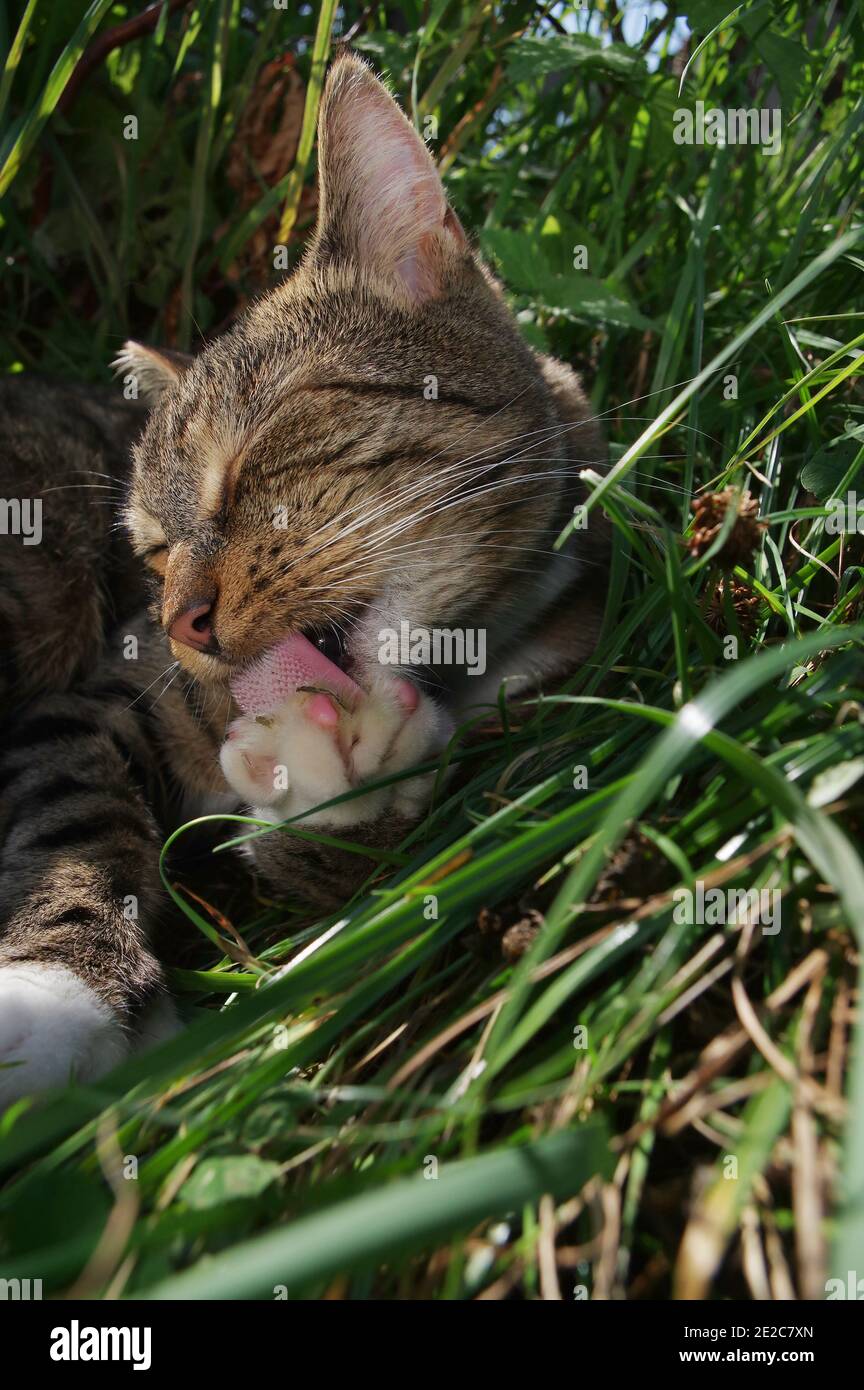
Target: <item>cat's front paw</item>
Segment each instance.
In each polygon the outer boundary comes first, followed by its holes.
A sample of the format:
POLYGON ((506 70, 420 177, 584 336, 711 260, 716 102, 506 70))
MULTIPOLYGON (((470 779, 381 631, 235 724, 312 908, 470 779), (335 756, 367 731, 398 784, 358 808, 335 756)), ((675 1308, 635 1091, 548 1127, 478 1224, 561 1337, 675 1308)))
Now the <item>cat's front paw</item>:
MULTIPOLYGON (((361 692, 342 697, 324 689, 299 689, 266 714, 247 714, 233 722, 220 756, 224 776, 233 789, 262 815, 275 821, 305 814, 316 807, 373 782, 431 760, 445 747, 453 728, 451 718, 410 680, 376 671, 361 692)), ((388 812, 415 819, 431 796, 434 771, 361 794, 325 812, 309 815, 308 822, 347 827, 368 823, 388 812)))
POLYGON ((111 1010, 78 976, 63 966, 34 963, 23 963, 0 966, 0 1112, 14 1099, 75 1080, 92 1081, 120 1062, 129 1052, 129 1042, 111 1010))

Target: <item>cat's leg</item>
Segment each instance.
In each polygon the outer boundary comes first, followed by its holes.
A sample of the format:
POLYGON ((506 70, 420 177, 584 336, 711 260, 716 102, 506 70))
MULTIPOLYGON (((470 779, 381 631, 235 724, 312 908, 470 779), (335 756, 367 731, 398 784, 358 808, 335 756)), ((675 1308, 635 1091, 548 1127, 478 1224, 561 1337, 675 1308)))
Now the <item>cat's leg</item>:
MULTIPOLYGON (((228 782, 260 818, 276 822, 299 816, 301 829, 316 829, 375 848, 395 845, 420 818, 430 799, 437 772, 436 762, 454 732, 451 717, 411 681, 378 671, 367 680, 363 698, 349 709, 325 691, 299 691, 269 715, 245 715, 233 722, 221 753, 222 769, 228 782), (363 787, 431 762, 431 769, 364 792, 363 787), (336 806, 314 809, 350 792, 354 795, 336 806)), ((261 871, 276 888, 296 890, 327 907, 345 900, 372 868, 369 858, 275 832, 255 839, 252 852, 261 871)))
POLYGON ((113 709, 102 695, 72 694, 41 699, 11 728, 0 766, 5 825, 0 860, 0 1109, 13 1098, 76 1078, 90 1081, 118 1063, 142 1038, 153 1041, 173 1030, 175 1021, 148 938, 162 895, 157 863, 162 840, 142 786, 148 777, 147 748, 133 715, 116 701, 113 709))

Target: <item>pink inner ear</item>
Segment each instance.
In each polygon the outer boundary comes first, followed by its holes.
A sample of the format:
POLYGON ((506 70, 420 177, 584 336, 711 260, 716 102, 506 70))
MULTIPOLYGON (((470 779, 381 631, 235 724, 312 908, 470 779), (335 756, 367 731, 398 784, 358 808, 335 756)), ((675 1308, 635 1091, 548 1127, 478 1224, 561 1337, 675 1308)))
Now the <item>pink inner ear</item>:
POLYGON ((380 85, 371 79, 345 92, 332 130, 328 179, 343 184, 349 217, 355 226, 360 264, 397 275, 414 300, 436 295, 440 268, 440 237, 454 238, 442 184, 425 144, 380 85))
POLYGON ((419 301, 434 297, 438 287, 437 282, 429 256, 429 237, 425 236, 418 244, 417 248, 404 256, 396 263, 394 270, 414 298, 419 301))

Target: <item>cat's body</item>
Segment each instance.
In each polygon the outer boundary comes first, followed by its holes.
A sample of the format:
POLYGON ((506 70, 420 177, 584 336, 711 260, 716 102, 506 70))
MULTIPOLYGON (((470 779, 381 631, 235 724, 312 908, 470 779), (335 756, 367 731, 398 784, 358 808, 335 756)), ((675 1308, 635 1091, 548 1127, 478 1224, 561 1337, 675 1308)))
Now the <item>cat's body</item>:
MULTIPOLYGON (((138 562, 111 522, 141 414, 97 393, 12 382, 0 393, 0 422, 8 439, 0 469, 3 496, 42 498, 42 544, 2 537, 4 690, 7 718, 0 773, 4 788, 0 882, 0 1060, 23 1060, 22 1067, 0 1073, 0 1099, 112 1065, 136 1036, 157 1036, 171 1021, 150 939, 161 901, 157 863, 162 835, 197 810, 250 806, 272 821, 303 814, 353 788, 437 757, 461 719, 496 701, 502 680, 522 691, 563 679, 582 663, 595 643, 604 600, 607 533, 597 522, 560 552, 552 547, 582 495, 578 471, 603 461, 603 445, 573 373, 525 347, 495 284, 473 257, 424 147, 381 86, 357 60, 343 59, 331 71, 320 124, 321 217, 304 266, 189 365, 131 343, 119 366, 154 403, 134 461, 124 514, 138 562), (382 665, 382 634, 410 630, 482 633, 486 670, 382 665), (150 619, 140 611, 150 566, 150 619)), ((326 901, 347 895, 357 874, 357 857, 275 833, 257 841, 258 867, 275 887, 326 901)), ((430 780, 419 776, 365 794, 306 821, 380 846, 396 843, 423 812, 430 780)))

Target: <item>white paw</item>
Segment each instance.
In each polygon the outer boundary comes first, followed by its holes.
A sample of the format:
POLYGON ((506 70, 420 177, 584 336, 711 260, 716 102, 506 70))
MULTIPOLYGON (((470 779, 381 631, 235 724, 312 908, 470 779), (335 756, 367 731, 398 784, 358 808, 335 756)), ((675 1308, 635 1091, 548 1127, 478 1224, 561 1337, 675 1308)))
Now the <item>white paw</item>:
POLYGON ((129 1051, 129 1043, 112 1010, 77 976, 62 966, 25 963, 0 967, 0 1110, 14 1100, 50 1087, 66 1085, 73 1078, 84 1081, 95 1079, 122 1061, 129 1051))
MULTIPOLYGON (((219 758, 228 784, 262 817, 276 821, 296 816, 366 784, 433 759, 446 745, 454 727, 448 715, 407 679, 375 671, 360 694, 344 700, 322 689, 297 691, 268 714, 247 714, 233 722, 219 758)), ((309 815, 308 822, 347 827, 372 821, 386 811, 414 818, 428 802, 434 783, 434 771, 369 792, 319 814, 309 815)))

